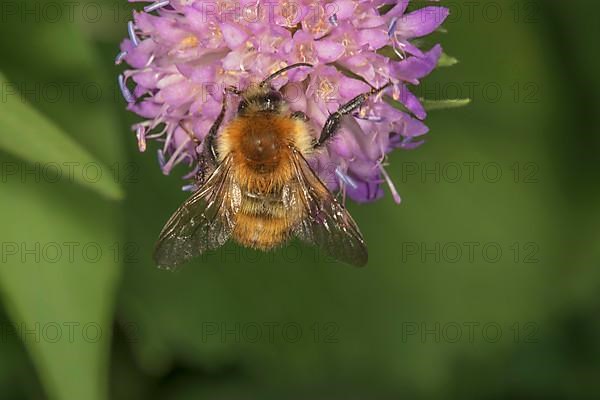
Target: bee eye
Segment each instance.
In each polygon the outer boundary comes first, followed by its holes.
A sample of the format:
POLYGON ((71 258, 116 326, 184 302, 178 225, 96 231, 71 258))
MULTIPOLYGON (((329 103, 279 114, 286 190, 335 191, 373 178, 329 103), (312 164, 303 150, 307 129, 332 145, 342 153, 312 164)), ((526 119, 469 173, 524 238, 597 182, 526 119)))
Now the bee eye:
POLYGON ((238 112, 240 113, 244 111, 245 111, 248 106, 248 102, 245 100, 241 100, 238 106, 238 112))
POLYGON ((281 93, 280 93, 276 91, 272 91, 268 93, 266 97, 267 100, 273 102, 279 102, 283 100, 281 93))
POLYGON ((282 95, 279 92, 275 91, 271 91, 264 97, 265 102, 266 102, 273 105, 280 103, 283 99, 282 95))
POLYGON ((281 94, 278 92, 273 90, 269 92, 261 99, 261 100, 266 110, 274 111, 278 109, 280 103, 282 102, 283 98, 281 94))

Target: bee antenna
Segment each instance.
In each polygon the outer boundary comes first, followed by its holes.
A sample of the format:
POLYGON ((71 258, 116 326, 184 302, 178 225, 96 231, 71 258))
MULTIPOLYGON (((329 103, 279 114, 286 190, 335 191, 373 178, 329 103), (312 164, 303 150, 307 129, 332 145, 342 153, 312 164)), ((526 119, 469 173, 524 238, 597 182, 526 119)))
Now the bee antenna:
POLYGON ((262 87, 266 86, 269 82, 276 78, 280 75, 292 69, 302 67, 308 67, 312 68, 313 66, 312 64, 306 63, 298 63, 290 65, 289 65, 275 72, 269 76, 260 83, 261 88, 262 87))

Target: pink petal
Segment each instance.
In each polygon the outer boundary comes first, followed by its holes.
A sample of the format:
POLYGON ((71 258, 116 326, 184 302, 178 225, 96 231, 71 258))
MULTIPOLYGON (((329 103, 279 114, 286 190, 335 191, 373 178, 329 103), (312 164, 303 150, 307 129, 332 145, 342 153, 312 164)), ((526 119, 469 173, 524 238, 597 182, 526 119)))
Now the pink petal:
POLYGON ((235 49, 246 41, 248 37, 248 33, 239 26, 235 24, 229 23, 224 23, 220 25, 220 26, 225 42, 230 49, 235 49))

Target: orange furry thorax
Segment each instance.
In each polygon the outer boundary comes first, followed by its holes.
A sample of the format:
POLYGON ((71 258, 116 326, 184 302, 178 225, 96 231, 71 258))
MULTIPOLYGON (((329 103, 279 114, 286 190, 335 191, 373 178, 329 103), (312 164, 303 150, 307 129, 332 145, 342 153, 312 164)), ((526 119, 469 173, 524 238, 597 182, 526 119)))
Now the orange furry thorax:
POLYGON ((234 173, 237 181, 250 192, 268 193, 276 191, 292 179, 294 173, 291 162, 291 146, 306 154, 309 150, 311 137, 305 123, 284 115, 262 112, 246 116, 239 116, 232 120, 224 129, 218 140, 218 148, 220 157, 224 159, 229 153, 233 157, 234 173))

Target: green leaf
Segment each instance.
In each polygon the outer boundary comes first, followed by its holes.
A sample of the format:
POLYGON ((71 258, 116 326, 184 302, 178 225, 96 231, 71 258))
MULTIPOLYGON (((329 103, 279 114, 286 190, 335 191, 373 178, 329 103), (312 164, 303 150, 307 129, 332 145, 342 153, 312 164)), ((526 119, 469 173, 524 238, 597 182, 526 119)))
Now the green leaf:
POLYGON ((422 104, 427 111, 430 111, 444 109, 458 108, 463 107, 471 103, 471 99, 459 99, 437 100, 433 100, 421 99, 422 104))
POLYGON ((0 108, 0 151, 5 165, 19 165, 35 171, 35 163, 57 162, 65 173, 62 163, 93 163, 93 171, 102 171, 101 179, 91 178, 80 169, 75 171, 72 179, 64 177, 53 183, 44 177, 40 180, 30 175, 8 174, 4 169, 3 188, 8 193, 0 198, 0 217, 7 228, 0 233, 0 239, 8 251, 2 251, 3 261, 0 266, 0 292, 5 308, 14 325, 24 327, 20 335, 38 373, 47 398, 54 400, 106 400, 108 396, 108 369, 115 285, 118 280, 125 244, 119 240, 118 221, 122 220, 120 204, 106 200, 122 198, 118 174, 123 158, 121 134, 130 130, 118 124, 115 111, 122 106, 113 96, 110 59, 103 65, 82 31, 82 25, 68 20, 37 22, 33 19, 8 18, 0 27, 0 68, 7 78, 1 78, 2 85, 9 81, 25 94, 33 92, 34 98, 23 103, 21 95, 8 96, 0 108), (57 86, 63 93, 54 102, 39 91, 57 86), (62 337, 55 343, 57 325, 62 337), (102 91, 93 100, 95 87, 102 91), (75 88, 75 97, 69 95, 71 86, 75 88), (57 248, 62 253, 56 258, 57 248), (85 87, 93 89, 86 94, 85 87))
MULTIPOLYGON (((112 325, 113 290, 119 274, 120 246, 115 234, 119 211, 113 203, 71 184, 55 183, 23 184, 19 176, 7 176, 2 185, 8 194, 0 198, 0 216, 4 226, 10 226, 11 230, 3 229, 0 235, 2 259, 0 266, 0 293, 17 335, 22 339, 40 375, 40 379, 50 399, 63 400, 103 400, 107 398, 106 374, 112 325)), ((2 156, 5 162, 17 162, 9 156, 2 156)))
MULTIPOLYGON (((108 167, 94 157, 66 134, 65 132, 23 100, 12 84, 0 74, 0 97, 3 103, 0 109, 0 148, 36 165, 27 167, 16 163, 10 173, 17 173, 22 169, 28 168, 39 171, 50 169, 70 181, 76 182, 93 190, 110 199, 119 199, 123 197, 122 191, 113 178, 108 167), (87 174, 93 169, 93 175, 87 174)), ((51 179, 56 179, 54 174, 51 179)))

